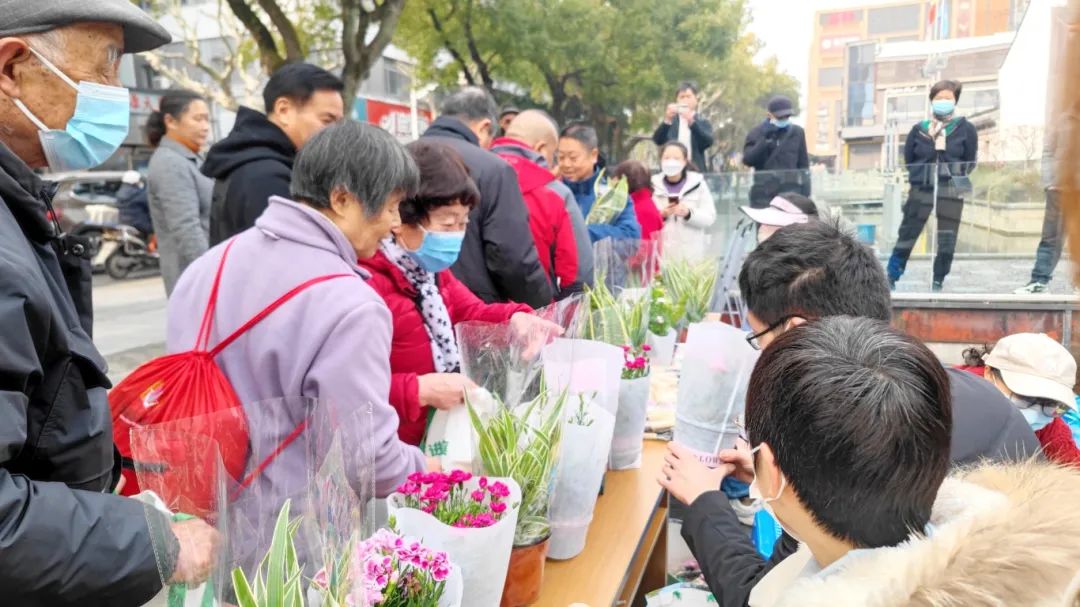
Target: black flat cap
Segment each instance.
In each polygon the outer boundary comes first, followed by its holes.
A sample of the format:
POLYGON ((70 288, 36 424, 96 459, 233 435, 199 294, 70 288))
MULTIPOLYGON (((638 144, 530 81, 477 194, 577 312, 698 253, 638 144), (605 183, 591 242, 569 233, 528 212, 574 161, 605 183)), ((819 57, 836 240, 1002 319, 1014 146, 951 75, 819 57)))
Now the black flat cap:
POLYGON ((767 108, 769 113, 779 119, 787 118, 793 114, 793 104, 791 99, 783 95, 776 95, 769 100, 767 108))
POLYGON ((171 42, 171 35, 146 13, 127 0, 0 0, 0 37, 44 32, 79 23, 92 22, 114 23, 123 27, 125 52, 136 53, 151 50, 171 42))
POLYGON ((513 105, 507 105, 502 108, 499 114, 500 119, 509 114, 520 114, 521 112, 519 108, 513 105))

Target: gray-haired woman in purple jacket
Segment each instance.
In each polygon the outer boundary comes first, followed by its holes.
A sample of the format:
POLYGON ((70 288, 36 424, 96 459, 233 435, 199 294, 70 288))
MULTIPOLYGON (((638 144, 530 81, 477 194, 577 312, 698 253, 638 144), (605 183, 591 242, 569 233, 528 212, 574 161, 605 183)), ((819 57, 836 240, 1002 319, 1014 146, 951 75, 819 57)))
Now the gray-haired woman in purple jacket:
MULTIPOLYGON (((387 132, 372 126, 349 121, 331 126, 310 140, 296 158, 291 185, 292 201, 274 196, 254 227, 210 250, 184 272, 169 302, 167 347, 170 352, 191 351, 199 332, 200 319, 220 266, 223 270, 209 343, 212 348, 286 293, 311 280, 326 276, 339 276, 304 289, 225 348, 215 359, 244 405, 252 427, 252 453, 272 453, 274 437, 259 436, 260 419, 271 415, 253 404, 279 398, 293 409, 304 398, 316 399, 346 410, 372 409, 370 427, 350 428, 342 439, 374 440, 376 494, 386 496, 412 472, 425 470, 426 460, 418 449, 397 439, 398 415, 389 404, 391 316, 381 297, 365 283, 369 275, 356 261, 373 256, 379 244, 400 223, 398 204, 418 189, 419 173, 409 153, 387 132)), ((284 460, 261 471, 260 484, 296 484, 294 467, 284 460)), ((272 411, 272 417, 304 419, 305 411, 272 411)))

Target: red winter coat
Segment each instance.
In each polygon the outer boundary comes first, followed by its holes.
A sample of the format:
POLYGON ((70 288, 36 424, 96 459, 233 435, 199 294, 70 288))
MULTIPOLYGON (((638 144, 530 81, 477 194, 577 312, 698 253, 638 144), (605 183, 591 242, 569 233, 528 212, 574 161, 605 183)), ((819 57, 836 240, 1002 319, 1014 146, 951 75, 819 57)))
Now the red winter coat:
MULTIPOLYGON (((435 372, 430 340, 415 300, 418 295, 403 273, 380 250, 372 259, 360 260, 360 265, 373 274, 367 284, 382 296, 393 317, 392 339, 390 358, 391 377, 389 401, 400 417, 399 438, 408 444, 419 445, 426 430, 427 408, 419 400, 418 376, 435 372)), ((504 322, 517 312, 532 313, 532 308, 523 304, 487 304, 478 298, 448 270, 437 274, 437 281, 452 323, 456 324, 467 321, 504 322)))
POLYGON ((1069 426, 1062 418, 1058 417, 1049 424, 1035 434, 1041 445, 1048 460, 1056 463, 1080 468, 1080 449, 1077 445, 1069 426))
MULTIPOLYGON (((578 267, 577 247, 572 225, 562 197, 547 186, 556 179, 549 170, 519 155, 511 154, 499 154, 515 171, 529 214, 529 221, 540 261, 553 284, 563 289, 577 281, 578 267)), ((499 146, 529 147, 525 143, 511 138, 503 137, 493 141, 492 148, 497 151, 499 146)))

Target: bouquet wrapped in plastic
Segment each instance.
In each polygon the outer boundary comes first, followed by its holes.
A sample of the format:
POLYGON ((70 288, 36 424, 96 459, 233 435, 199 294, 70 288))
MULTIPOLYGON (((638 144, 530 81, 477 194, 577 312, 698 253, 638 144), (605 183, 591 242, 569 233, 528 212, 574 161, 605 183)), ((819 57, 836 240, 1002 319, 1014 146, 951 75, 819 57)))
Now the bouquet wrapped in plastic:
MULTIPOLYGON (((559 301, 530 315, 553 324, 537 329, 535 323, 514 321, 498 324, 475 322, 460 323, 456 328, 458 344, 462 359, 462 372, 503 402, 515 405, 535 396, 538 392, 540 365, 539 355, 544 345, 557 336, 548 330, 556 325, 568 335, 578 334, 587 309, 580 295, 559 301)), ((456 407, 449 410, 434 411, 425 438, 425 451, 430 456, 439 457, 443 469, 472 470, 478 459, 474 426, 465 407, 456 407)), ((481 414, 489 414, 493 399, 480 397, 472 401, 481 414)))
POLYGON ((718 465, 715 455, 720 449, 733 448, 739 433, 738 421, 743 417, 748 382, 759 353, 747 344, 744 332, 727 324, 716 322, 691 324, 685 346, 682 372, 679 384, 674 439, 697 452, 706 463, 712 466, 718 465))
POLYGON ((403 533, 418 538, 430 549, 445 552, 461 572, 464 590, 460 604, 479 607, 494 607, 499 604, 508 567, 521 499, 520 489, 512 479, 476 477, 466 472, 456 470, 449 473, 414 474, 388 500, 392 524, 403 533))
POLYGON ((609 224, 624 211, 629 202, 629 190, 628 181, 624 178, 609 180, 605 180, 605 171, 601 170, 597 178, 595 187, 597 195, 596 199, 586 219, 586 223, 590 225, 598 225, 609 224))
MULTIPOLYGON (((204 516, 217 525, 222 537, 222 548, 210 580, 221 589, 216 594, 229 603, 261 607, 282 596, 298 597, 302 606, 310 581, 318 570, 344 571, 342 563, 349 559, 360 539, 371 533, 370 505, 374 496, 375 447, 371 438, 371 405, 338 406, 298 397, 263 402, 244 406, 251 439, 250 454, 244 473, 237 482, 224 477, 215 496, 216 510, 204 516), (291 540, 286 551, 280 521, 284 504, 289 503, 296 521, 285 518, 291 540), (286 569, 299 575, 285 576, 286 569)), ((176 514, 189 499, 185 494, 189 487, 205 487, 206 458, 216 457, 212 440, 190 429, 212 427, 206 420, 180 420, 169 424, 142 428, 132 432, 132 450, 141 485, 162 495, 167 508, 176 514), (178 449, 185 441, 189 448, 178 449)), ((156 509, 148 518, 162 576, 169 579, 176 562, 168 562, 173 539, 169 523, 156 509)), ((350 576, 338 577, 331 594, 323 597, 323 605, 345 604, 353 586, 350 576)))
POLYGON ((567 393, 564 417, 563 440, 549 512, 551 539, 548 556, 553 559, 568 559, 577 556, 583 549, 607 463, 619 402, 619 387, 623 354, 618 347, 597 342, 580 340, 558 340, 545 348, 543 354, 545 380, 550 390, 567 393))

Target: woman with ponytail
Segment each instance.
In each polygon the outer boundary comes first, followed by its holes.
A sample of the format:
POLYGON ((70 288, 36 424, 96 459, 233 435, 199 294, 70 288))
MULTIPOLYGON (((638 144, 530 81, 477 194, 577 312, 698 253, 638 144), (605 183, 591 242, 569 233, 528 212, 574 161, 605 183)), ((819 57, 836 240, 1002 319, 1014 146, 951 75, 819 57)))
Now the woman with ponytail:
POLYGON ((160 100, 159 110, 150 115, 146 125, 146 135, 149 143, 157 148, 151 158, 147 177, 150 212, 157 237, 163 278, 167 294, 170 294, 184 269, 208 249, 209 219, 213 181, 199 172, 203 159, 200 153, 206 143, 210 130, 209 107, 203 99, 193 92, 178 90, 167 92, 160 100))

